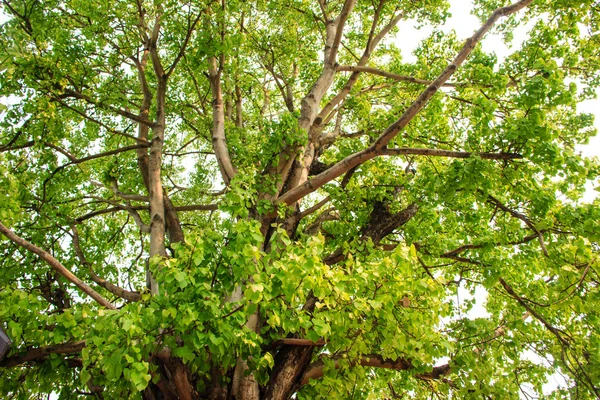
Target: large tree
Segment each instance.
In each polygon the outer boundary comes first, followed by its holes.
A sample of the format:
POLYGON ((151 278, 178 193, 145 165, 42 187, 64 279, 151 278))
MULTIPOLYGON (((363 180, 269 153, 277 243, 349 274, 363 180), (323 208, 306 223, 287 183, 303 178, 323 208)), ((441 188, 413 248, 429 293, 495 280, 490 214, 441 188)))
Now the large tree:
POLYGON ((38 398, 50 392, 62 398, 226 399, 351 398, 515 398, 541 392, 547 379, 560 381, 553 398, 600 398, 600 204, 580 202, 586 183, 598 177, 599 162, 583 157, 575 147, 594 134, 592 116, 576 112, 578 102, 593 97, 600 80, 600 5, 595 0, 476 0, 474 10, 482 26, 466 39, 439 29, 449 15, 447 0, 289 0, 285 1, 1 0, 6 22, 0 26, 1 97, 0 149, 0 322, 14 343, 0 365, 0 392, 4 398, 38 398), (479 44, 490 29, 510 43, 513 29, 528 24, 528 37, 503 60, 479 44), (433 33, 419 44, 410 63, 404 60, 396 43, 412 39, 397 28, 404 20, 434 27, 433 33))

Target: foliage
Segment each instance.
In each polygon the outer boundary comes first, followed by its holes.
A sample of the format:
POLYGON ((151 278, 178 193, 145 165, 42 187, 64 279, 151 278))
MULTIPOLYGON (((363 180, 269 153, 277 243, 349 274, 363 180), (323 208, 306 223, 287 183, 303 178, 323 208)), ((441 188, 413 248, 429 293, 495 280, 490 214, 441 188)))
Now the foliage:
POLYGON ((522 0, 510 6, 503 0, 476 0, 473 7, 484 29, 468 40, 438 29, 450 14, 447 0, 196 1, 69 0, 62 1, 4 0, 1 9, 7 19, 0 27, 0 299, 0 325, 15 343, 0 365, 0 392, 4 398, 36 398, 53 392, 63 399, 84 397, 111 398, 311 399, 326 398, 516 398, 535 394, 555 398, 600 398, 600 202, 581 200, 590 183, 598 186, 599 162, 581 155, 576 147, 595 135, 593 116, 577 112, 578 103, 594 97, 600 81, 600 4, 591 0, 522 0), (527 39, 504 59, 478 43, 488 28, 511 44, 514 28, 528 24, 527 39), (435 29, 414 51, 414 60, 403 60, 397 41, 409 40, 396 25, 410 21, 435 29))

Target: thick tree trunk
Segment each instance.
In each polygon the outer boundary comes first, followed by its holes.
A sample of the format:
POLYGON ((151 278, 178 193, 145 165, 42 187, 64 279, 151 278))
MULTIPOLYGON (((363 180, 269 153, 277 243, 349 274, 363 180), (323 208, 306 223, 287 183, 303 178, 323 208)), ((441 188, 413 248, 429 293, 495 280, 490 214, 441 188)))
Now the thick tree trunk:
POLYGON ((283 346, 279 351, 275 359, 275 366, 272 372, 270 381, 267 387, 263 398, 270 400, 286 400, 290 398, 294 392, 298 390, 302 381, 302 378, 311 360, 313 352, 313 347, 291 346, 283 346))
MULTIPOLYGON (((164 142, 165 120, 164 108, 165 104, 166 84, 166 78, 162 77, 158 81, 157 96, 157 113, 156 117, 157 121, 156 125, 153 129, 153 137, 151 142, 148 174, 149 180, 150 218, 150 257, 160 256, 161 257, 166 257, 165 244, 165 206, 163 190, 161 179, 162 161, 162 154, 164 142)), ((159 287, 154 277, 151 277, 151 292, 158 295, 159 287)))

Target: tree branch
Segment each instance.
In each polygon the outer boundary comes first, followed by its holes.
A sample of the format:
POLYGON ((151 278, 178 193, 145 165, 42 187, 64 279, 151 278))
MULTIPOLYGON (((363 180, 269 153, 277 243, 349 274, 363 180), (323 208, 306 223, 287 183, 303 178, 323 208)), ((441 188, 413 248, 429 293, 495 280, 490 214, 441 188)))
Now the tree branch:
POLYGON ((497 9, 492 14, 483 26, 470 38, 465 43, 463 47, 456 57, 419 97, 410 106, 399 119, 388 127, 375 142, 372 146, 377 150, 382 149, 416 116, 418 112, 422 110, 433 96, 439 89, 455 72, 463 63, 479 42, 499 18, 516 12, 530 4, 534 0, 521 0, 515 4, 497 9))
POLYGON ((144 223, 142 219, 137 210, 132 207, 128 200, 126 205, 122 205, 115 201, 96 196, 89 196, 89 197, 112 205, 120 208, 127 211, 133 219, 136 225, 137 225, 141 232, 146 233, 151 233, 151 226, 144 223))
MULTIPOLYGON (((509 208, 497 199, 491 195, 488 195, 489 202, 499 208, 503 211, 508 213, 514 217, 522 221, 531 229, 535 232, 538 238, 540 245, 545 256, 549 258, 549 256, 544 240, 543 235, 535 226, 527 216, 509 208)), ((484 193, 481 190, 480 193, 484 193)))
MULTIPOLYGON (((95 159, 118 154, 129 151, 144 148, 148 148, 150 144, 148 143, 143 144, 127 146, 113 150, 91 155, 77 159, 70 159, 69 165, 78 164, 95 159)), ((49 146, 51 144, 46 144, 49 146)))
MULTIPOLYGON (((368 61, 373 51, 383 38, 404 16, 404 12, 400 12, 392 18, 388 24, 382 28, 382 29, 378 34, 374 36, 375 30, 378 23, 382 8, 385 2, 381 1, 375 12, 367 44, 363 53, 357 64, 359 67, 365 65, 368 61)), ((323 124, 320 122, 327 119, 337 105, 344 101, 354 85, 358 80, 360 73, 359 71, 355 71, 348 79, 346 83, 337 95, 327 103, 319 113, 316 119, 317 125, 321 125, 321 127, 315 127, 316 132, 321 131, 323 124)))
POLYGON ((396 148, 392 149, 384 148, 379 154, 386 156, 409 155, 414 155, 433 156, 455 158, 469 158, 473 156, 477 156, 483 159, 503 160, 523 159, 522 155, 514 153, 505 153, 475 152, 466 152, 438 149, 416 148, 396 148))
MULTIPOLYGON (((192 23, 188 28, 184 41, 176 57, 166 72, 166 76, 169 77, 175 69, 177 65, 185 53, 188 44, 192 34, 195 29, 195 27, 199 21, 203 11, 198 13, 195 19, 192 23)), ((189 24, 189 18, 188 21, 189 24)))
POLYGON ((111 190, 114 194, 121 198, 125 200, 129 200, 147 202, 149 201, 149 197, 147 196, 138 195, 134 194, 127 194, 122 192, 115 187, 110 188, 100 182, 99 182, 91 180, 89 182, 93 185, 100 188, 103 188, 111 190))
POLYGON ((339 47, 345 24, 356 3, 357 0, 346 0, 343 7, 341 12, 337 19, 336 26, 336 30, 332 45, 330 50, 328 59, 325 61, 329 64, 335 64, 339 47))
POLYGON ((109 105, 105 105, 86 95, 75 91, 70 89, 64 89, 64 95, 59 97, 71 97, 82 100, 99 108, 108 110, 131 120, 145 125, 151 127, 155 126, 155 123, 130 112, 126 110, 120 109, 109 105))
MULTIPOLYGON (((74 220, 77 222, 82 222, 97 216, 114 212, 127 210, 127 206, 123 205, 118 205, 116 206, 94 211, 79 217, 74 220)), ((174 209, 176 211, 214 211, 218 209, 218 204, 211 204, 207 205, 197 205, 175 206, 174 209)), ((130 206, 129 208, 132 210, 149 210, 149 206, 130 206)))
POLYGON ((109 291, 111 293, 128 301, 137 301, 141 300, 141 294, 137 292, 128 291, 120 287, 109 282, 95 274, 92 268, 92 266, 86 258, 80 245, 78 230, 74 223, 71 227, 72 231, 73 245, 77 256, 82 264, 88 267, 90 277, 95 283, 109 291))
POLYGON ((42 360, 52 354, 75 354, 80 352, 86 345, 86 341, 84 340, 61 344, 35 348, 27 351, 21 352, 5 359, 0 362, 0 367, 7 368, 13 367, 32 361, 37 361, 42 360))
MULTIPOLYGON (((353 362, 353 365, 359 365, 365 367, 370 367, 388 369, 400 371, 405 371, 415 369, 410 360, 400 358, 394 361, 389 359, 386 359, 379 355, 366 355, 353 362)), ((451 368, 449 364, 445 364, 439 366, 433 367, 432 371, 427 373, 414 375, 418 378, 424 380, 430 380, 439 379, 451 372, 451 368)), ((302 378, 302 385, 308 384, 311 379, 318 379, 322 377, 324 372, 324 363, 319 361, 310 366, 302 378)), ((334 361, 336 369, 340 367, 339 358, 334 361)))
POLYGON ((311 207, 307 209, 300 213, 299 218, 300 219, 301 219, 317 211, 321 208, 331 200, 330 196, 328 196, 323 199, 311 207))
POLYGON ((542 316, 530 307, 525 300, 516 293, 513 289, 503 278, 499 278, 499 281, 509 295, 512 297, 534 317, 544 325, 565 347, 569 347, 569 342, 563 337, 559 330, 552 325, 542 316))
POLYGON ((485 24, 470 38, 466 42, 462 49, 455 58, 438 77, 411 105, 398 120, 390 125, 371 146, 366 149, 353 154, 338 162, 329 169, 309 180, 293 188, 278 198, 278 202, 290 205, 334 179, 341 175, 350 169, 381 154, 389 142, 420 112, 439 89, 454 73, 472 51, 485 34, 500 17, 509 15, 529 5, 534 0, 521 0, 515 4, 497 9, 492 14, 485 24))
POLYGON ((224 183, 228 185, 230 181, 235 175, 235 169, 232 164, 227 145, 224 126, 224 113, 221 84, 220 82, 221 72, 217 65, 217 58, 212 56, 209 60, 209 78, 212 94, 213 119, 212 138, 213 149, 215 153, 224 183))
MULTIPOLYGON (((359 72, 368 73, 400 81, 419 84, 426 85, 430 85, 434 82, 417 78, 409 76, 396 74, 371 67, 363 66, 359 65, 355 66, 349 66, 341 65, 337 67, 337 71, 359 72)), ((445 83, 440 86, 443 87, 461 87, 466 86, 466 84, 460 83, 445 83)))
POLYGON ((71 282, 81 290, 92 298, 101 305, 109 309, 115 309, 115 306, 95 291, 88 285, 79 279, 50 254, 42 249, 23 239, 9 229, 0 222, 0 232, 6 236, 10 240, 17 245, 31 252, 36 254, 50 265, 55 270, 66 279, 71 282))

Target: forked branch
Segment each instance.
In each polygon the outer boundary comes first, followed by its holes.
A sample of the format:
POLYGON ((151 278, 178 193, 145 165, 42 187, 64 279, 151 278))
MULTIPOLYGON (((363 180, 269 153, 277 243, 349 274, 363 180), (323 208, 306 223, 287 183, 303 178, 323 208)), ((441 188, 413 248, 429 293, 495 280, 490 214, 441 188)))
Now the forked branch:
POLYGON ((356 166, 382 154, 388 143, 427 105, 429 101, 439 89, 454 73, 463 63, 479 42, 499 18, 515 13, 530 4, 534 0, 522 0, 509 6, 500 8, 493 12, 484 25, 469 38, 455 58, 444 70, 421 94, 409 107, 399 119, 386 128, 373 144, 366 149, 353 154, 340 161, 327 170, 280 196, 277 201, 290 205, 356 166))
POLYGON ((89 271, 90 277, 95 283, 104 288, 111 293, 128 301, 138 301, 142 298, 140 293, 129 291, 111 283, 97 275, 94 272, 91 264, 87 259, 81 247, 79 237, 77 226, 74 223, 71 227, 73 244, 76 254, 82 265, 85 265, 89 271))
POLYGON ((559 330, 551 324, 542 316, 532 308, 529 305, 522 297, 518 295, 510 285, 502 278, 500 278, 499 281, 509 295, 514 298, 517 302, 527 310, 527 312, 543 324, 565 347, 569 347, 569 342, 563 336, 559 330))
POLYGON ((491 195, 488 195, 489 202, 497 207, 503 211, 508 213, 514 217, 522 221, 532 230, 536 233, 539 242, 543 252, 546 257, 550 256, 549 255, 545 243, 542 232, 539 231, 528 217, 523 214, 511 209, 505 205, 497 199, 491 195))

